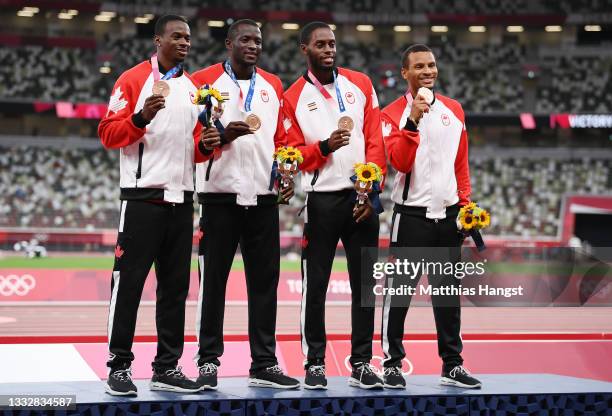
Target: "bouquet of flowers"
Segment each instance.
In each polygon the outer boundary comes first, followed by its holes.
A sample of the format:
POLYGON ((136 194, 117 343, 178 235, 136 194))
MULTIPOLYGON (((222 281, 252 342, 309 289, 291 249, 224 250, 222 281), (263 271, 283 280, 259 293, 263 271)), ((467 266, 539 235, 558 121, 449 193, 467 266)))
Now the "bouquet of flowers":
POLYGON ((293 181, 299 170, 299 164, 303 162, 303 157, 300 151, 296 148, 290 146, 286 147, 282 146, 277 149, 273 155, 273 172, 273 176, 280 179, 278 199, 278 203, 287 204, 288 202, 284 201, 280 193, 281 190, 289 186, 293 181), (274 174, 275 169, 277 174, 274 174))
POLYGON ((223 110, 224 99, 220 92, 216 89, 211 87, 207 84, 198 89, 192 98, 192 102, 197 105, 203 105, 204 109, 198 117, 199 121, 207 128, 211 127, 214 123, 217 120, 221 117, 223 110), (214 98, 215 103, 212 102, 214 98))
POLYGON ((368 194, 373 190, 378 191, 380 190, 380 183, 382 180, 382 172, 379 166, 372 162, 360 163, 355 164, 354 169, 355 174, 354 187, 357 194, 357 205, 363 205, 368 198, 368 194))
POLYGON ((466 235, 470 235, 473 239, 479 251, 483 251, 486 247, 479 230, 486 228, 490 225, 491 219, 489 212, 483 209, 473 202, 470 203, 462 207, 459 212, 457 219, 457 227, 460 232, 466 235))

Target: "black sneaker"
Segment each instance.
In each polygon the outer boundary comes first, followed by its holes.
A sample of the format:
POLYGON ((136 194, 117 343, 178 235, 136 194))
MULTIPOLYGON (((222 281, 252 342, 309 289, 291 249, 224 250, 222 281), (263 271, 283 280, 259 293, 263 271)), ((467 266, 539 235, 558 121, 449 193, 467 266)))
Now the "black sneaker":
POLYGON ((137 388, 132 381, 131 376, 131 368, 123 369, 111 369, 105 388, 106 392, 109 394, 117 396, 137 396, 137 388))
POLYGON ((364 389, 374 389, 383 388, 383 381, 377 376, 375 372, 375 368, 369 363, 358 363, 353 366, 351 375, 349 379, 348 378, 348 383, 350 386, 357 387, 364 389))
POLYGON ((196 382, 201 390, 217 390, 217 377, 218 367, 213 363, 204 363, 199 369, 199 374, 198 378, 196 382))
POLYGON ((471 389, 481 388, 482 384, 480 381, 473 377, 471 375, 468 370, 463 367, 464 366, 459 365, 454 367, 453 369, 447 372, 443 371, 442 376, 440 380, 440 384, 444 385, 453 386, 464 388, 473 388, 471 389))
POLYGON ((283 372, 278 365, 275 365, 258 371, 255 373, 250 373, 248 384, 251 387, 265 387, 283 389, 290 389, 297 388, 301 385, 299 381, 283 374, 283 372))
POLYGON ((327 381, 325 373, 325 365, 308 365, 306 369, 305 379, 304 384, 304 388, 309 389, 327 389, 327 381))
POLYGON ((384 369, 384 387, 394 389, 406 389, 406 382, 402 372, 401 367, 389 367, 384 369))
POLYGON ((175 369, 170 369, 163 371, 154 373, 150 383, 150 390, 159 391, 167 391, 185 393, 197 393, 200 389, 199 385, 195 382, 189 379, 184 375, 180 366, 175 369))

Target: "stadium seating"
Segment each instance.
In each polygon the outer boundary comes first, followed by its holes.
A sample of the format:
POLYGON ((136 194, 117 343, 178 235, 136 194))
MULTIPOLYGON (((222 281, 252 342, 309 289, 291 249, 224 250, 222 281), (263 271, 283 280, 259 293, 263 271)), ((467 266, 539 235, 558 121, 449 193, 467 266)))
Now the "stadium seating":
MULTIPOLYGON (((430 43, 438 59, 440 74, 437 90, 460 101, 467 113, 516 113, 526 111, 546 113, 557 112, 612 112, 612 56, 604 51, 605 46, 588 48, 588 55, 575 58, 545 54, 534 60, 539 51, 535 47, 519 43, 518 37, 503 37, 502 43, 466 44, 453 42, 452 38, 444 39, 432 38, 430 43), (528 88, 523 82, 526 61, 535 67, 539 75, 528 88), (535 98, 526 101, 527 88, 536 90, 535 98), (577 86, 590 94, 575 94, 577 86)), ((150 39, 107 36, 106 40, 98 42, 98 50, 59 48, 44 48, 40 46, 24 46, 19 48, 0 46, 0 59, 11 64, 0 66, 0 99, 41 100, 63 100, 77 102, 107 102, 113 83, 121 72, 148 57, 152 49, 150 39), (100 74, 99 67, 106 61, 112 69, 111 74, 100 74)), ((338 44, 338 64, 363 71, 370 75, 383 106, 405 92, 406 83, 399 75, 399 63, 402 50, 406 45, 395 48, 381 48, 377 43, 348 40, 338 44)), ((304 71, 304 59, 298 51, 297 34, 286 41, 279 41, 273 37, 265 45, 261 67, 279 75, 286 88, 304 71)), ((187 64, 191 72, 224 59, 226 54, 223 42, 209 37, 197 38, 193 40, 192 52, 187 64)))
MULTIPOLYGON (((40 147, 1 148, 0 157, 0 227, 50 227, 98 229, 103 228, 116 228, 118 219, 118 151, 71 149, 56 149, 40 147)), ((473 152, 471 163, 473 199, 493 213, 493 222, 488 234, 522 236, 556 236, 558 229, 562 196, 570 193, 602 194, 612 192, 612 160, 587 158, 558 160, 546 158, 479 157, 477 152, 473 152)), ((281 230, 301 234, 302 219, 298 215, 305 196, 299 191, 291 206, 280 208, 281 230)), ((392 212, 390 185, 381 197, 386 210, 381 219, 381 234, 388 235, 392 212)), ((392 184, 394 176, 392 172, 387 183, 392 184)))
MULTIPOLYGON (((412 0, 338 0, 331 2, 320 0, 241 0, 231 4, 232 9, 260 11, 305 11, 340 13, 359 13, 363 12, 376 13, 392 11, 394 13, 447 13, 451 12, 457 14, 509 14, 532 13, 570 13, 602 11, 606 10, 606 0, 541 0, 537 1, 517 0, 438 0, 425 2, 412 0)), ((136 7, 144 8, 153 6, 170 10, 182 7, 212 9, 228 9, 228 3, 222 0, 208 0, 204 3, 200 0, 135 0, 136 7)), ((105 2, 106 5, 121 4, 119 0, 105 2)))
POLYGON ((0 226, 82 228, 116 228, 118 201, 118 153, 100 150, 66 149, 58 149, 34 147, 20 147, 16 148, 1 148, 0 157, 0 226))

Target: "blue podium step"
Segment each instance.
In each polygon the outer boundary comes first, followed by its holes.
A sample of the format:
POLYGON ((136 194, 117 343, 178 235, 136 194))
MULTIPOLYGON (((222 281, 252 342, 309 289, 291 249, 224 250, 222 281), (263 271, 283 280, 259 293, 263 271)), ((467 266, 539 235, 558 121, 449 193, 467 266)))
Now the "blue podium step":
MULTIPOLYGON (((438 385, 438 376, 408 376, 406 390, 363 390, 348 386, 345 378, 335 377, 329 379, 329 389, 321 391, 303 390, 281 390, 247 387, 246 378, 232 378, 220 379, 219 391, 213 392, 208 391, 195 394, 182 394, 149 391, 147 380, 135 381, 139 391, 138 397, 130 398, 111 396, 105 393, 101 382, 30 383, 0 384, 0 396, 5 398, 27 395, 76 395, 76 409, 55 412, 56 414, 101 416, 150 414, 161 415, 246 415, 250 416, 267 415, 339 415, 504 415, 612 415, 612 383, 548 374, 500 374, 496 375, 479 375, 484 387, 475 391, 438 385)), ((29 415, 44 414, 42 410, 3 407, 3 413, 9 415, 29 415)))

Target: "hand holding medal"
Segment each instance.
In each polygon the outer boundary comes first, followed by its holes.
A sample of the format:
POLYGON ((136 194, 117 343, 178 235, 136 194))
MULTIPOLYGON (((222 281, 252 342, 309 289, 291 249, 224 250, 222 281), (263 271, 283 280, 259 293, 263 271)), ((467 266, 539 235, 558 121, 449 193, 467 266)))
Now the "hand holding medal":
POLYGON ((261 121, 257 115, 250 113, 247 117, 245 121, 251 131, 254 132, 258 130, 261 126, 261 121))
POLYGON ((248 114, 243 122, 248 126, 251 133, 256 132, 261 127, 262 123, 261 119, 255 114, 251 112, 251 104, 255 88, 256 76, 256 69, 254 69, 249 82, 249 89, 245 98, 239 83, 229 61, 225 61, 224 66, 226 72, 230 77, 238 89, 239 93, 239 109, 244 113, 248 114))
POLYGON ((425 101, 428 105, 434 104, 433 103, 434 99, 434 95, 431 89, 424 87, 420 87, 418 91, 417 92, 417 96, 422 96, 425 101))
MULTIPOLYGON (((350 133, 355 126, 353 119, 350 116, 346 115, 346 108, 343 101, 337 77, 335 72, 333 72, 333 82, 336 93, 338 108, 340 113, 340 117, 338 120, 338 129, 333 132, 329 139, 328 143, 332 152, 341 147, 348 145, 348 141, 350 137, 350 133)), ((331 108, 335 108, 335 102, 333 98, 311 71, 308 71, 308 77, 319 91, 331 108)))
POLYGON ((345 146, 349 144, 351 134, 349 130, 343 129, 338 129, 333 132, 328 140, 328 145, 331 152, 334 152, 340 148, 345 146))
POLYGON ((182 69, 182 64, 178 64, 161 77, 159 70, 159 65, 156 53, 151 58, 152 73, 153 77, 152 95, 146 99, 142 109, 142 116, 146 122, 151 122, 158 112, 165 107, 165 98, 170 95, 170 87, 169 83, 165 81, 170 79, 182 69))
POLYGON ((409 117, 417 127, 424 113, 428 113, 431 106, 434 100, 434 95, 431 89, 425 87, 421 87, 417 92, 416 97, 412 101, 412 97, 409 91, 406 95, 409 105, 411 105, 411 111, 409 117))
POLYGON ((146 122, 150 122, 156 116, 157 112, 164 108, 165 108, 165 100, 163 96, 159 95, 154 95, 147 97, 143 106, 141 113, 143 118, 146 122))
POLYGON ((170 84, 165 81, 173 78, 176 74, 180 72, 182 68, 182 64, 178 64, 161 77, 159 69, 159 65, 156 53, 151 58, 151 62, 153 78, 154 82, 152 89, 152 93, 157 96, 168 97, 170 93, 170 84))
POLYGON ((170 88, 168 84, 164 81, 159 80, 159 81, 154 82, 152 89, 152 93, 155 95, 160 95, 165 98, 166 97, 170 94, 170 88))
POLYGON ((338 122, 338 129, 346 130, 350 132, 352 131, 354 127, 354 123, 351 117, 347 116, 341 116, 338 122))

